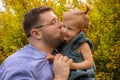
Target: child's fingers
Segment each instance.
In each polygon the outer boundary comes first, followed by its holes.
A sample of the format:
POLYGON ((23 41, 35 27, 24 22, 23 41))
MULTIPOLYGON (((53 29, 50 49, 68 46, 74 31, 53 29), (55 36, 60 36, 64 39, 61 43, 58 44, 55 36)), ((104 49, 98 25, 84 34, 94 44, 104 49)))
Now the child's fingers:
POLYGON ((73 62, 73 60, 72 59, 68 59, 67 63, 70 64, 74 63, 73 62))
POLYGON ((45 58, 48 60, 54 60, 54 56, 50 54, 47 54, 49 55, 45 58))

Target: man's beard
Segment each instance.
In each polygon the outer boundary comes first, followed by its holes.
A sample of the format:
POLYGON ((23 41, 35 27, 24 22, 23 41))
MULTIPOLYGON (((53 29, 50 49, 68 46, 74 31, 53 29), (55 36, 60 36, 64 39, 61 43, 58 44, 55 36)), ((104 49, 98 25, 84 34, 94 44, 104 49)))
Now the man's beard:
MULTIPOLYGON (((65 42, 62 36, 62 35, 57 38, 45 33, 43 33, 43 41, 49 46, 55 48, 59 46, 65 42)), ((55 34, 54 33, 54 35, 55 35, 55 34)))

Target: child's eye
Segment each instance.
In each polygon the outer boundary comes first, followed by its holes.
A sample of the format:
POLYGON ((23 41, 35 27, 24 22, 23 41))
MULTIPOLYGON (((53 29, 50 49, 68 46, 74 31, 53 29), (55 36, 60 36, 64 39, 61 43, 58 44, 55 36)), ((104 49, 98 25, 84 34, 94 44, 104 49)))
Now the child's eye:
POLYGON ((65 25, 63 25, 63 28, 65 28, 65 25))
POLYGON ((69 30, 74 30, 72 28, 68 27, 69 30))

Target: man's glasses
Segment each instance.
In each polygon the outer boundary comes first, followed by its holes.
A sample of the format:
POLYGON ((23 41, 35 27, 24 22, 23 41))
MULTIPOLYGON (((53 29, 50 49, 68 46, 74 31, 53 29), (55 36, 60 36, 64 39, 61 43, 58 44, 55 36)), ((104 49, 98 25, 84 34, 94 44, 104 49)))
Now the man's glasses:
POLYGON ((41 25, 34 28, 35 29, 42 27, 49 25, 54 25, 56 23, 50 23, 42 25, 41 25))
POLYGON ((33 29, 36 29, 42 27, 49 25, 54 25, 55 27, 59 26, 57 25, 61 23, 58 21, 54 22, 56 21, 46 24, 38 26, 33 29))
MULTIPOLYGON (((49 25, 54 25, 56 27, 61 24, 59 21, 56 21, 46 24, 38 26, 33 29, 36 29, 42 27, 49 25)), ((30 37, 31 35, 32 34, 28 34, 27 37, 30 37)))

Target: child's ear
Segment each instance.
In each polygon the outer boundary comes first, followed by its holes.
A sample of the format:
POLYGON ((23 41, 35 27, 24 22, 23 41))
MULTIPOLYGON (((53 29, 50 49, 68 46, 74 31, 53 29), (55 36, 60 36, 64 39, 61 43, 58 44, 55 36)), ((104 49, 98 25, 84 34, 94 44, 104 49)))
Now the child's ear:
POLYGON ((83 32, 87 33, 86 32, 89 30, 87 28, 83 28, 83 32))

